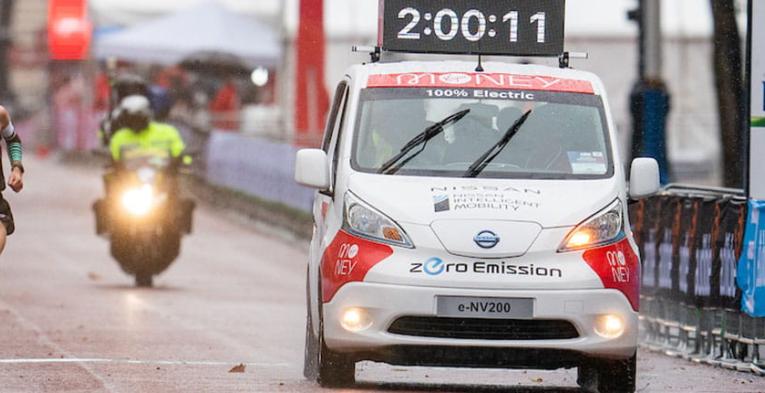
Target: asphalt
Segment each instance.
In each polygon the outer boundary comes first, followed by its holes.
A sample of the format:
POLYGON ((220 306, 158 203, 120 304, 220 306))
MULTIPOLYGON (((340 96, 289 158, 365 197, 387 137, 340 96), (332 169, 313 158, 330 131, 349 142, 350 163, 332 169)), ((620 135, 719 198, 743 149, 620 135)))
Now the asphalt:
MULTIPOLYGON (((15 211, 18 233, 10 238, 6 253, 0 257, 0 392, 310 392, 322 390, 301 376, 305 317, 304 295, 306 244, 265 226, 253 224, 234 213, 201 206, 196 217, 196 233, 185 240, 183 255, 170 270, 157 279, 155 289, 134 289, 131 281, 108 256, 108 242, 95 236, 90 204, 102 193, 98 168, 62 165, 54 159, 42 160, 30 159, 27 165, 27 187, 21 195, 6 194, 15 211)), ((364 391, 539 392, 576 392, 574 371, 527 371, 406 368, 364 362, 357 367, 358 386, 342 392, 364 391)), ((641 350, 639 357, 639 392, 765 392, 765 378, 693 364, 641 350)))

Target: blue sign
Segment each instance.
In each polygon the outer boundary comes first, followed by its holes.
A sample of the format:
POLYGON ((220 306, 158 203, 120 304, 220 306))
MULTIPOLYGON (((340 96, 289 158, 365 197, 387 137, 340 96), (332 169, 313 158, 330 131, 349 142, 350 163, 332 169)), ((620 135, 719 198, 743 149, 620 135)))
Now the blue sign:
POLYGON ((742 310, 753 317, 765 317, 765 201, 750 200, 749 205, 749 215, 747 223, 741 258, 738 267, 737 282, 743 293, 742 300, 742 310))

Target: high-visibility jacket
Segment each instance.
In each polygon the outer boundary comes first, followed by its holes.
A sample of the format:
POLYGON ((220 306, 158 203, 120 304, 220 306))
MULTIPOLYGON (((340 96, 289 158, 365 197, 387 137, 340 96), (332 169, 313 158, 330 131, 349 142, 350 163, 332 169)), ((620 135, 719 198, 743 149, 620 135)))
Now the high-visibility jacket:
POLYGON ((155 122, 151 122, 147 129, 137 132, 127 128, 123 128, 115 133, 110 140, 110 149, 112 156, 115 161, 119 161, 122 157, 123 151, 139 152, 144 151, 148 153, 159 151, 169 152, 174 157, 180 157, 183 153, 186 147, 184 142, 179 132, 174 126, 167 124, 155 122))

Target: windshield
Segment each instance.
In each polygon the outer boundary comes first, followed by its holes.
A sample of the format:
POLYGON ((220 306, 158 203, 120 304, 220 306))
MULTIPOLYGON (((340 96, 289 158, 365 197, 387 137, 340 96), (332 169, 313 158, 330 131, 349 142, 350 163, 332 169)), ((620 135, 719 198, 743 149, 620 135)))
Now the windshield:
POLYGON ((126 169, 131 170, 147 166, 157 168, 163 168, 168 166, 172 159, 170 152, 168 149, 153 148, 148 149, 135 147, 127 147, 122 149, 121 158, 120 162, 126 169))
POLYGON ((531 112, 510 141, 480 173, 478 177, 496 178, 571 179, 610 177, 613 173, 607 126, 601 100, 598 96, 586 94, 473 89, 370 88, 362 91, 360 111, 357 121, 352 161, 355 170, 377 174, 387 162, 400 153, 403 147, 424 130, 448 116, 466 109, 470 111, 465 117, 444 127, 443 132, 416 149, 416 155, 397 171, 388 175, 463 177, 478 160, 497 145, 524 113, 531 112))

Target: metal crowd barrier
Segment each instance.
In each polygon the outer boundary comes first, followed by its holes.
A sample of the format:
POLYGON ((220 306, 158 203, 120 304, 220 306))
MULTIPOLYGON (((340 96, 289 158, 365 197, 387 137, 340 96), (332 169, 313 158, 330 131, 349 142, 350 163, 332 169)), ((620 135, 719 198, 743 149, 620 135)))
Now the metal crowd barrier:
POLYGON ((749 317, 741 308, 741 292, 736 282, 737 265, 741 254, 747 215, 747 200, 738 190, 670 185, 660 195, 630 205, 630 215, 633 232, 642 256, 641 329, 642 341, 649 349, 692 361, 765 375, 765 359, 761 358, 761 346, 765 345, 765 319, 749 317))

